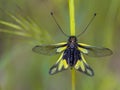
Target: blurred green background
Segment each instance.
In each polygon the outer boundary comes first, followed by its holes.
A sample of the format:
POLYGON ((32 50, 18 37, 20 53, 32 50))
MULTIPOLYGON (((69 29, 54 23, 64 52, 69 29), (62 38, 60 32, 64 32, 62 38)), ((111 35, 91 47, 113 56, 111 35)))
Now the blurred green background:
MULTIPOLYGON (((51 44, 60 42, 67 41, 67 37, 62 34, 50 15, 50 12, 53 11, 56 18, 58 22, 66 34, 70 35, 69 26, 69 19, 68 0, 0 0, 0 90, 71 90, 71 74, 70 69, 52 76, 48 74, 50 67, 56 62, 60 55, 49 56, 41 55, 35 53, 31 50, 35 45, 44 44, 51 44)), ((95 19, 88 29, 83 35, 78 38, 79 42, 80 42, 96 46, 102 46, 110 48, 114 53, 112 56, 97 58, 85 56, 86 60, 90 66, 94 69, 95 75, 94 77, 90 77, 76 71, 76 90, 120 90, 120 59, 119 61, 120 55, 120 26, 120 0, 75 0, 75 8, 76 30, 76 34, 82 32, 92 17, 94 13, 98 13, 95 19)))

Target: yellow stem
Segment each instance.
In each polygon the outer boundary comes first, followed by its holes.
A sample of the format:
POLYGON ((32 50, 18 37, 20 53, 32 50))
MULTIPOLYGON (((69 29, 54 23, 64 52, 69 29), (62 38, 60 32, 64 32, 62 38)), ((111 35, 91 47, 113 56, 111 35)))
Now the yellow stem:
POLYGON ((74 0, 69 0, 69 9, 70 21, 70 34, 73 36, 75 36, 75 18, 74 5, 74 0))
POLYGON ((72 90, 75 90, 75 72, 74 67, 71 71, 72 79, 72 90))
MULTIPOLYGON (((74 5, 74 0, 69 0, 69 8, 70 22, 70 34, 71 36, 75 36, 75 18, 74 5)), ((75 72, 74 67, 71 71, 72 85, 72 90, 75 90, 75 72)))

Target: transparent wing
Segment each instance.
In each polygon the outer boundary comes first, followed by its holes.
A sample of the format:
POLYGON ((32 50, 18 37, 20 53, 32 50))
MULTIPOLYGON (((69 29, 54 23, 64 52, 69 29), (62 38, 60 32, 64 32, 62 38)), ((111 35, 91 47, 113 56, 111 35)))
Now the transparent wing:
POLYGON ((82 54, 81 55, 81 60, 77 60, 77 61, 74 67, 75 69, 89 76, 94 76, 94 71, 92 69, 87 63, 84 58, 82 54))
POLYGON ((69 65, 67 63, 65 59, 62 59, 63 55, 63 52, 60 57, 56 63, 57 64, 55 64, 50 68, 49 73, 51 75, 55 74, 64 70, 68 69, 69 65))
POLYGON ((67 46, 66 42, 62 43, 61 43, 49 45, 39 45, 35 46, 32 50, 37 53, 47 55, 51 55, 59 53, 65 50, 67 48, 66 44, 67 46))
POLYGON ((83 53, 89 56, 99 57, 108 56, 112 54, 113 53, 110 49, 101 47, 97 47, 88 45, 82 43, 78 43, 78 49, 83 53))

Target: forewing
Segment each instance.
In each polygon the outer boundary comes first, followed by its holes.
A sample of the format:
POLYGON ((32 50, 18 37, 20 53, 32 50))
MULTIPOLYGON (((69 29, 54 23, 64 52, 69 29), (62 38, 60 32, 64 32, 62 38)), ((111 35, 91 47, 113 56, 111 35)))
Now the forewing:
POLYGON ((81 55, 81 60, 77 60, 77 61, 74 67, 75 69, 89 76, 94 76, 94 71, 92 69, 87 63, 84 58, 82 54, 81 55))
POLYGON ((67 46, 66 42, 62 43, 61 43, 49 45, 39 45, 35 46, 32 50, 37 53, 47 55, 51 55, 59 53, 65 50, 67 48, 66 44, 67 46))
POLYGON ((78 43, 78 49, 83 53, 89 56, 99 57, 108 56, 112 54, 112 51, 110 49, 101 47, 97 47, 88 45, 82 43, 78 43))
POLYGON ((55 64, 50 68, 49 73, 50 74, 52 75, 62 71, 68 69, 69 65, 67 63, 65 59, 62 59, 63 55, 63 52, 60 57, 56 63, 57 64, 55 64))

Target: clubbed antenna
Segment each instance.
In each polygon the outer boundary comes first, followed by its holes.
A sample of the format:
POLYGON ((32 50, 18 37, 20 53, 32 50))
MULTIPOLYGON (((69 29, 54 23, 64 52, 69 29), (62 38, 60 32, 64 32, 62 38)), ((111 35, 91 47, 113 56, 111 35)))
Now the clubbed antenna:
POLYGON ((76 36, 78 37, 82 35, 84 32, 85 34, 85 32, 94 19, 96 15, 96 13, 94 13, 94 14, 90 21, 87 25, 85 29, 79 34, 76 36))
POLYGON ((50 13, 55 22, 59 29, 65 36, 70 37, 65 33, 64 33, 62 29, 58 23, 56 19, 53 14, 53 12, 50 13))

